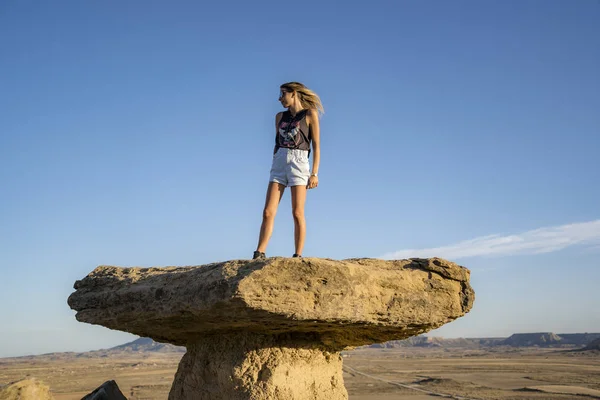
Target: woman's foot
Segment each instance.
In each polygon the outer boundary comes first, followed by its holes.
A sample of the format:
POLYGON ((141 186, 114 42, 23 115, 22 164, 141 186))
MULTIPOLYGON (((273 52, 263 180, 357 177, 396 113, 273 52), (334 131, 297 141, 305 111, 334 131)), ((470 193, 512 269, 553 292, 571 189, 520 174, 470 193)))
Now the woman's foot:
POLYGON ((292 257, 295 258, 302 258, 302 256, 298 254, 294 253, 292 257))
POLYGON ((254 251, 252 260, 253 259, 266 259, 266 256, 264 252, 256 251, 254 251))

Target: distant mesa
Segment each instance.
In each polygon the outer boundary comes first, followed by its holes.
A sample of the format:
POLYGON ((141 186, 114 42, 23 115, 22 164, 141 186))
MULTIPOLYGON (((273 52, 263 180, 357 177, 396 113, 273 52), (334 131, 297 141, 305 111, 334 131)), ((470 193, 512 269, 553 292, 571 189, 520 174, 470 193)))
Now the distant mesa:
POLYGON ((520 333, 511 335, 510 337, 504 340, 501 344, 510 346, 519 347, 530 347, 535 346, 544 347, 548 347, 559 344, 562 340, 561 337, 551 332, 547 332, 543 333, 520 333))
POLYGON ((562 344, 565 345, 583 346, 587 345, 595 340, 600 338, 600 333, 558 333, 562 340, 562 344))
POLYGON ((412 347, 435 348, 473 348, 481 346, 478 339, 454 338, 433 337, 421 336, 417 336, 402 340, 398 340, 375 344, 368 346, 371 348, 397 348, 412 347))
MULTIPOLYGON (((263 260, 237 260, 194 267, 138 268, 98 267, 74 286, 76 290, 68 299, 69 306, 77 311, 76 320, 128 332, 163 343, 185 346, 187 350, 181 361, 169 396, 171 400, 192 398, 201 399, 348 399, 343 383, 341 350, 363 345, 409 338, 439 327, 464 315, 473 307, 474 293, 469 283, 469 270, 440 258, 385 261, 376 259, 350 259, 341 261, 316 258, 293 259, 276 257, 263 260)), ((142 340, 129 348, 133 351, 153 344, 142 340)))
POLYGON ((0 400, 53 400, 54 398, 51 394, 48 386, 38 380, 32 379, 25 379, 10 383, 4 387, 0 387, 0 400))
POLYGON ((600 338, 600 333, 586 333, 564 334, 555 334, 551 332, 545 332, 541 333, 521 333, 510 335, 512 336, 497 344, 516 347, 574 347, 587 345, 596 339, 600 338))
MULTIPOLYGON (((455 338, 433 337, 421 335, 402 340, 394 340, 360 347, 366 347, 374 349, 424 348, 455 349, 467 349, 490 348, 499 346, 524 347, 572 348, 577 346, 579 350, 599 350, 600 342, 600 333, 588 333, 584 334, 554 334, 562 339, 561 341, 552 343, 541 346, 537 343, 530 346, 523 345, 521 341, 515 341, 515 346, 506 343, 507 338, 455 338), (570 340, 564 339, 562 335, 570 335, 578 340, 570 340), (589 338, 599 338, 595 341, 590 341, 589 338)), ((150 338, 140 338, 134 341, 102 351, 103 353, 108 355, 113 354, 117 355, 126 352, 153 353, 157 352, 160 353, 185 352, 186 348, 181 346, 177 346, 156 342, 150 338)))
POLYGON ((448 339, 444 339, 439 337, 416 336, 403 340, 397 340, 374 344, 368 347, 373 348, 391 348, 414 347, 442 347, 448 344, 448 339))
POLYGON ((544 332, 540 333, 520 333, 514 334, 507 338, 451 338, 419 336, 413 337, 403 340, 398 340, 375 344, 367 346, 371 348, 391 348, 414 347, 445 348, 462 348, 467 349, 495 347, 498 346, 521 347, 567 348, 579 347, 587 345, 590 349, 594 349, 600 339, 600 333, 579 333, 557 334, 550 332, 544 332))
POLYGON ((584 346, 583 350, 591 350, 600 351, 600 338, 594 340, 585 347, 584 346))

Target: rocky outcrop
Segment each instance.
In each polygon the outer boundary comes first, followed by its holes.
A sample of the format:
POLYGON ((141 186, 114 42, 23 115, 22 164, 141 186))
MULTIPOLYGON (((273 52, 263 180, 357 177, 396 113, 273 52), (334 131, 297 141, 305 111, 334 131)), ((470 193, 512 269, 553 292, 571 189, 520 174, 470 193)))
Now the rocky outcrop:
POLYGON ((120 390, 117 384, 113 379, 104 383, 99 387, 92 392, 82 398, 81 400, 127 400, 126 398, 120 390))
POLYGON ((314 258, 270 258, 262 261, 236 260, 195 267, 139 268, 98 267, 82 280, 75 283, 75 291, 67 302, 77 313, 77 320, 129 332, 158 341, 187 346, 187 352, 180 364, 169 399, 346 399, 347 395, 342 383, 340 351, 344 348, 407 338, 439 327, 467 313, 472 307, 475 295, 469 284, 469 270, 439 258, 386 261, 374 259, 352 259, 340 261, 314 258))
POLYGON ((0 387, 0 400, 53 400, 54 398, 51 394, 48 386, 34 379, 25 379, 10 383, 4 387, 0 387))

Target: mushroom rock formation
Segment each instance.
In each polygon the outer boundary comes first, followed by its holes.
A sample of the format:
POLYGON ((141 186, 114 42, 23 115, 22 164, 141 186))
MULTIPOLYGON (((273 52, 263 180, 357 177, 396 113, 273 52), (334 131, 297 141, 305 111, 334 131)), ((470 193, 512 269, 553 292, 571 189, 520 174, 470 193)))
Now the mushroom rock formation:
POLYGON ((77 320, 131 333, 163 342, 186 346, 187 351, 181 361, 168 399, 226 399, 230 400, 261 399, 348 399, 343 383, 341 350, 363 345, 408 338, 439 327, 467 313, 473 305, 474 293, 469 283, 469 269, 439 258, 399 260, 361 259, 336 260, 317 258, 287 258, 275 257, 262 260, 235 260, 192 267, 128 268, 101 266, 76 283, 67 304, 76 311, 77 320))

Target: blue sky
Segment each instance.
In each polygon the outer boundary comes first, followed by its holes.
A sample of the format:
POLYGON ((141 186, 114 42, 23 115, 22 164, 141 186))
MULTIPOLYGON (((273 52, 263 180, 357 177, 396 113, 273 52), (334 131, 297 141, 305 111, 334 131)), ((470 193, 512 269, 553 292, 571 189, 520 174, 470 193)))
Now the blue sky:
MULTIPOLYGON (((319 188, 309 193, 307 204, 308 235, 304 255, 330 258, 444 256, 471 269, 477 300, 471 313, 431 334, 446 336, 502 336, 527 331, 599 332, 600 183, 600 1, 397 1, 285 3, 281 2, 109 1, 3 2, 0 6, 0 195, 0 357, 59 351, 81 351, 121 344, 134 336, 76 322, 66 302, 74 283, 100 264, 126 266, 199 265, 216 261, 250 257, 256 245, 271 158, 279 84, 292 80, 303 82, 321 95, 326 112, 321 121, 322 157, 319 188)), ((280 207, 268 255, 290 256, 294 251, 290 198, 287 192, 280 207)))

